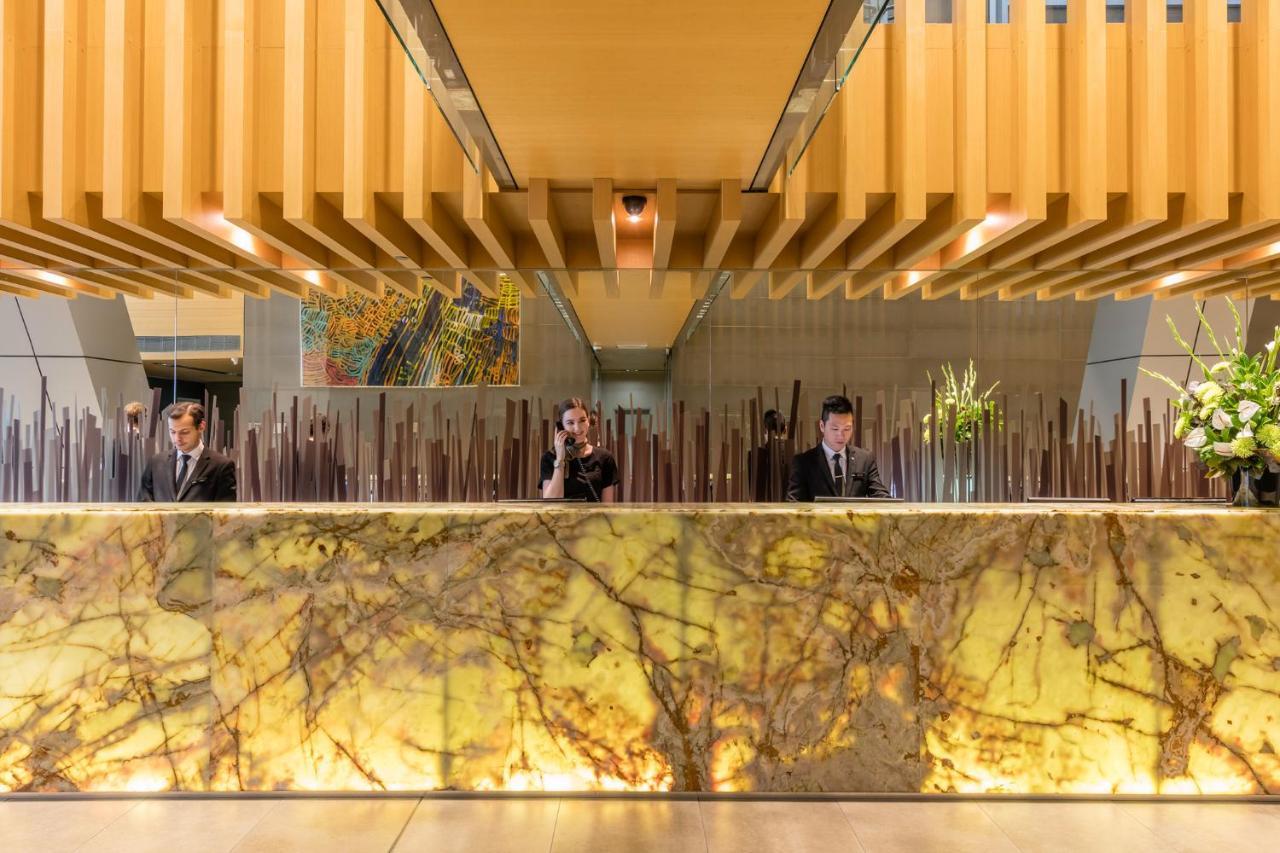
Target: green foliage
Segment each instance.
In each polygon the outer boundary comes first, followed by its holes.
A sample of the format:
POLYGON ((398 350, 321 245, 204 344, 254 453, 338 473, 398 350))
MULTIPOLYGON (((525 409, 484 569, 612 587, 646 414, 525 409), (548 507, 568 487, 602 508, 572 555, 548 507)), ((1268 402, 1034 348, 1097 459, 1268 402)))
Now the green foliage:
MULTIPOLYGON (((997 404, 990 397, 998 385, 999 380, 979 394, 976 370, 971 358, 968 367, 958 381, 950 362, 941 367, 943 384, 935 393, 933 411, 922 418, 923 438, 925 442, 931 441, 932 429, 931 421, 936 420, 940 430, 943 424, 952 424, 952 438, 959 444, 969 443, 982 432, 984 415, 989 415, 988 421, 994 431, 1003 428, 1003 415, 997 404)), ((933 380, 931 374, 927 373, 931 385, 933 380)))
POLYGON ((1197 315, 1220 360, 1211 366, 1202 360, 1180 334, 1171 318, 1166 318, 1174 339, 1200 368, 1203 378, 1183 386, 1169 377, 1143 368, 1143 372, 1166 383, 1178 395, 1173 405, 1176 413, 1174 435, 1197 454, 1212 478, 1227 476, 1243 470, 1259 475, 1267 468, 1280 469, 1280 373, 1277 369, 1277 355, 1280 350, 1280 326, 1275 329, 1272 340, 1260 353, 1251 356, 1244 351, 1241 319, 1235 305, 1228 299, 1235 326, 1235 342, 1225 349, 1198 306, 1197 315))

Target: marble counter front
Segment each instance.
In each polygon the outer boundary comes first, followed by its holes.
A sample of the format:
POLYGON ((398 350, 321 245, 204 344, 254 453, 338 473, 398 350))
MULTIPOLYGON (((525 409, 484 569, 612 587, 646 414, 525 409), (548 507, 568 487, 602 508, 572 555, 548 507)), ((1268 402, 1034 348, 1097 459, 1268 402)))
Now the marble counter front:
POLYGON ((0 506, 0 791, 555 790, 1275 794, 1280 783, 1280 512, 1197 506, 642 506, 434 505, 361 507, 328 505, 174 507, 0 506))

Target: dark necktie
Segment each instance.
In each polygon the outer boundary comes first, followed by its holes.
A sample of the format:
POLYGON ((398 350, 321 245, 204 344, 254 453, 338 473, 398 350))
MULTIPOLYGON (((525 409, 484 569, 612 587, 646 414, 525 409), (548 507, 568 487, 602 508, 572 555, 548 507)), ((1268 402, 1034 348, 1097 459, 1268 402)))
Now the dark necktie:
POLYGON ((190 454, 181 454, 181 463, 176 482, 176 492, 180 493, 184 482, 187 477, 190 458, 190 454))
POLYGON ((833 465, 833 476, 836 486, 837 496, 842 497, 845 495, 845 480, 841 464, 840 454, 838 453, 832 455, 833 465))

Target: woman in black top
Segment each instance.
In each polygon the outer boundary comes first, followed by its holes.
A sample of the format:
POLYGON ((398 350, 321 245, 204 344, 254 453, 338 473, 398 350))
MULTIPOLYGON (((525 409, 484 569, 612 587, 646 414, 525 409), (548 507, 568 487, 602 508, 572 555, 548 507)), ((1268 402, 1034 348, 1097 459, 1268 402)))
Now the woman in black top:
POLYGON ((601 502, 616 502, 620 479, 617 462, 608 450, 591 444, 589 440, 590 414, 582 399, 574 397, 563 401, 558 408, 558 427, 554 442, 554 449, 544 453, 541 460, 540 490, 543 498, 552 499, 565 498, 601 502))

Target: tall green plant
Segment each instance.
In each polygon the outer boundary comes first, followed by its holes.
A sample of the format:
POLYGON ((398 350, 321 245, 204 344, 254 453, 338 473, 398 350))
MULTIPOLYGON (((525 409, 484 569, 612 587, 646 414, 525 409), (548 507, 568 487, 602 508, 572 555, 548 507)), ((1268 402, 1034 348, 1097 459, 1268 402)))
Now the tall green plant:
MULTIPOLYGON (((952 423, 952 437, 959 444, 969 443, 982 431, 984 415, 988 415, 993 429, 1003 428, 1002 412, 991 396, 999 384, 998 380, 979 394, 977 390, 978 384, 976 370, 971 358, 967 368, 958 381, 950 362, 942 365, 941 370, 943 380, 942 387, 936 390, 932 411, 922 419, 923 437, 925 443, 931 441, 932 421, 936 421, 940 430, 942 424, 952 423)), ((931 386, 933 382, 931 373, 927 373, 931 386)))

